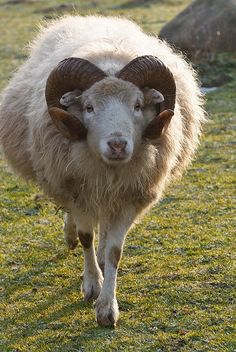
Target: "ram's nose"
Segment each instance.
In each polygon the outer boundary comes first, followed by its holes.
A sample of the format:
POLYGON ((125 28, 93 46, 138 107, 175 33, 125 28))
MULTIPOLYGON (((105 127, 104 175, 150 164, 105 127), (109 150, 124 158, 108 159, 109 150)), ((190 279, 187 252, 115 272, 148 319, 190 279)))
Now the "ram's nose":
POLYGON ((133 142, 131 138, 122 136, 122 135, 116 136, 111 136, 111 134, 108 138, 101 140, 100 147, 101 155, 105 162, 111 165, 119 165, 119 163, 123 163, 127 162, 131 159, 133 152, 133 142))
POLYGON ((118 156, 123 153, 124 153, 127 145, 127 141, 123 139, 119 138, 112 138, 114 139, 110 139, 107 143, 109 147, 112 154, 114 154, 118 156))

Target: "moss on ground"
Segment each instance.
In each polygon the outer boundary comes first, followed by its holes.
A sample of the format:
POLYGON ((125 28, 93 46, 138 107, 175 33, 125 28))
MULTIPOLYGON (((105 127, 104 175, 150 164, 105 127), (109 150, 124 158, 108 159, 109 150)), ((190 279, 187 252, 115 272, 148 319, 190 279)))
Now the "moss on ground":
MULTIPOLYGON (((218 74, 221 67, 226 69, 231 81, 214 93, 207 96, 207 109, 210 118, 195 161, 183 179, 169 189, 165 197, 128 235, 118 278, 118 297, 121 313, 119 324, 115 330, 98 327, 95 322, 92 304, 84 303, 80 291, 80 274, 83 264, 81 247, 72 252, 66 250, 62 234, 63 214, 33 186, 25 184, 10 171, 4 161, 0 159, 0 184, 1 296, 0 350, 5 352, 84 351, 152 351, 160 352, 177 351, 213 351, 217 352, 236 351, 235 288, 235 204, 236 104, 235 57, 228 57, 224 60, 215 58, 211 63, 201 63, 200 69, 204 74, 204 82, 212 80, 212 67, 218 74)), ((25 60, 27 42, 34 36, 37 23, 44 17, 53 17, 55 12, 47 9, 60 5, 63 1, 51 1, 27 2, 15 5, 0 3, 0 88, 4 87, 13 70, 25 60)), ((113 1, 94 2, 80 1, 75 10, 83 13, 122 14, 134 19, 147 31, 157 33, 163 24, 191 1, 160 1, 141 2, 113 1)), ((57 8, 58 14, 64 12, 66 8, 57 8)))

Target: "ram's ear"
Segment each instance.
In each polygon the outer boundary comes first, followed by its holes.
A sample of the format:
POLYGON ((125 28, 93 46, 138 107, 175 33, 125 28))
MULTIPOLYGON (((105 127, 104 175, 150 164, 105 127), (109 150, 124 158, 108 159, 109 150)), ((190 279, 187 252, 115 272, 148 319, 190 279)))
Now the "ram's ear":
POLYGON ((168 127, 172 117, 173 117, 174 113, 172 110, 168 109, 169 110, 165 110, 156 116, 148 125, 144 133, 143 137, 151 140, 155 140, 161 136, 166 130, 168 127))
POLYGON ((56 107, 51 107, 48 111, 54 123, 63 136, 71 140, 80 140, 85 138, 87 134, 87 130, 80 120, 68 112, 56 107))
POLYGON ((145 105, 159 104, 163 102, 164 100, 164 96, 158 91, 156 89, 145 87, 144 89, 143 87, 143 92, 145 105))

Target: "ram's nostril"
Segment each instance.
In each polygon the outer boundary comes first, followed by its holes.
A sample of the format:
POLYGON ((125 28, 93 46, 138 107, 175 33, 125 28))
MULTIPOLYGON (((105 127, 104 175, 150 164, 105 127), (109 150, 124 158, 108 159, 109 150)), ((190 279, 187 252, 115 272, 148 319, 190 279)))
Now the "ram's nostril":
POLYGON ((121 140, 113 139, 107 142, 107 143, 111 150, 116 153, 120 153, 124 151, 126 147, 127 143, 127 141, 121 140))

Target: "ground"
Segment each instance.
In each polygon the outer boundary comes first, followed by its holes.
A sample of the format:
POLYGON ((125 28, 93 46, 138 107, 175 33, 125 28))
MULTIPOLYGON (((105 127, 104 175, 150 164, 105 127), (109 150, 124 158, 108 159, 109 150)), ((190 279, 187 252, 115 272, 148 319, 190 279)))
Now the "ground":
MULTIPOLYGON (((227 76, 226 84, 214 93, 208 95, 206 107, 209 117, 197 156, 184 178, 169 188, 163 201, 149 212, 139 224, 128 235, 119 273, 118 286, 118 299, 121 312, 119 322, 115 330, 98 327, 95 321, 92 304, 83 302, 80 290, 80 274, 83 265, 81 248, 71 251, 67 250, 62 236, 63 213, 34 186, 26 184, 11 172, 4 160, 0 159, 0 185, 1 297, 0 351, 25 352, 134 351, 153 351, 158 352, 179 351, 236 352, 236 336, 235 305, 236 301, 235 278, 235 199, 236 101, 235 56, 225 54, 209 58, 207 62, 196 63, 196 68, 200 70, 203 83, 210 85, 217 76, 227 76)), ((135 20, 147 31, 157 35, 163 24, 191 2, 178 0, 140 1, 81 1, 72 6, 59 6, 63 1, 33 1, 0 1, 0 90, 6 85, 12 71, 23 62, 27 54, 27 42, 34 37, 39 20, 67 12, 94 13, 125 15, 135 20)))

